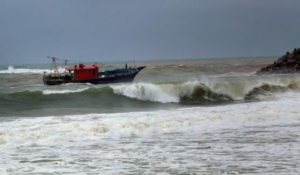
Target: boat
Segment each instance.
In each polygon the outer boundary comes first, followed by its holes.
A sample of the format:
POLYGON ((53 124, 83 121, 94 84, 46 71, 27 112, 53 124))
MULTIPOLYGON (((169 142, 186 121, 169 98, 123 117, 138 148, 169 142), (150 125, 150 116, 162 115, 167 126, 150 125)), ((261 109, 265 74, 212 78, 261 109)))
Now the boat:
POLYGON ((44 72, 43 81, 45 85, 58 85, 68 83, 83 83, 100 84, 117 83, 128 82, 132 82, 138 73, 146 67, 144 66, 132 67, 128 67, 127 64, 122 68, 118 68, 110 70, 101 71, 102 65, 98 64, 88 65, 81 64, 72 66, 72 67, 65 68, 64 72, 59 72, 56 63, 58 58, 52 57, 54 72, 50 73, 44 72))

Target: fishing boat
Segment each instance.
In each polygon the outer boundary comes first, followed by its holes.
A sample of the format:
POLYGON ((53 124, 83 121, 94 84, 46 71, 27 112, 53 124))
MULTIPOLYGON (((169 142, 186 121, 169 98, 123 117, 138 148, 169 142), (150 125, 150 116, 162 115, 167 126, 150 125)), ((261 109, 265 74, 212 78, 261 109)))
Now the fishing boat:
POLYGON ((128 67, 127 64, 122 68, 118 68, 110 70, 101 71, 102 65, 98 64, 88 65, 81 64, 72 66, 72 67, 65 68, 64 72, 59 72, 56 62, 59 58, 53 57, 52 58, 54 72, 50 73, 44 73, 43 77, 43 81, 45 85, 58 85, 68 83, 81 83, 102 84, 115 83, 128 82, 132 82, 138 73, 145 68, 145 66, 133 67, 128 67))

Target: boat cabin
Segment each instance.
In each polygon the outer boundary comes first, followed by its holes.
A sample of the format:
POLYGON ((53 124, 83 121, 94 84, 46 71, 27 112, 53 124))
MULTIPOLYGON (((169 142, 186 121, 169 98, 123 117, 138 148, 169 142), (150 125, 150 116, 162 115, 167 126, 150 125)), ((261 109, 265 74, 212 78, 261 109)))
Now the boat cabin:
POLYGON ((79 64, 78 66, 76 65, 72 67, 67 68, 66 70, 73 75, 73 76, 75 80, 86 80, 97 79, 99 77, 99 73, 100 65, 96 64, 97 65, 92 65, 86 66, 83 64, 79 64))

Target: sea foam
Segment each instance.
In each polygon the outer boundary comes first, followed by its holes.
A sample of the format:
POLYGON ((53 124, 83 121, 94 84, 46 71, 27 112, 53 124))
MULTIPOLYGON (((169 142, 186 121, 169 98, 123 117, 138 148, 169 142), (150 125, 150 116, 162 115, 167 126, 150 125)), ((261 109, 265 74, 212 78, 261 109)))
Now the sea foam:
POLYGON ((135 98, 141 100, 157 102, 165 103, 178 102, 179 102, 179 97, 169 91, 158 85, 147 83, 134 83, 134 84, 127 85, 129 84, 123 85, 111 86, 113 89, 114 93, 132 98, 135 98))
POLYGON ((118 174, 124 172, 129 174, 134 171, 143 172, 147 169, 151 172, 183 172, 187 174, 194 172, 211 172, 210 166, 214 166, 216 175, 226 171, 242 171, 246 168, 264 174, 266 167, 273 170, 275 165, 287 174, 298 171, 299 153, 299 142, 300 108, 296 107, 300 105, 299 94, 289 93, 277 100, 219 106, 207 107, 181 108, 173 110, 165 110, 146 112, 136 112, 105 114, 93 114, 24 118, 0 123, 0 173, 24 174, 29 172, 35 174, 60 171, 61 172, 75 174, 80 169, 86 172, 95 172, 93 167, 97 167, 97 171, 106 174, 118 174), (239 165, 231 168, 231 165, 239 165), (284 167, 279 166, 284 163, 284 167))
MULTIPOLYGON (((0 73, 3 74, 43 74, 45 72, 52 72, 52 70, 48 69, 38 69, 22 68, 15 68, 12 66, 7 66, 9 67, 5 70, 0 70, 0 73)), ((59 72, 64 72, 64 68, 59 68, 59 72)))
MULTIPOLYGON (((62 116, 54 116, 26 119, 20 119, 13 121, 0 123, 0 145, 17 142, 20 143, 25 143, 33 139, 34 141, 43 142, 49 139, 80 139, 84 136, 89 137, 100 137, 104 136, 113 137, 117 136, 120 137, 134 135, 139 135, 161 133, 159 134, 174 132, 204 132, 229 128, 238 128, 248 126, 261 126, 273 124, 281 124, 300 123, 299 113, 300 109, 292 106, 300 106, 299 94, 292 93, 288 93, 276 100, 220 106, 208 107, 200 107, 182 108, 171 110, 162 110, 147 112, 131 112, 125 113, 72 115, 62 116), (55 133, 55 135, 49 134, 50 133, 55 133)), ((49 141, 48 145, 53 141, 49 141)))
POLYGON ((63 90, 44 90, 41 92, 45 95, 56 94, 62 94, 73 93, 77 93, 82 92, 89 89, 88 87, 86 88, 79 89, 73 90, 65 90, 67 89, 63 90))

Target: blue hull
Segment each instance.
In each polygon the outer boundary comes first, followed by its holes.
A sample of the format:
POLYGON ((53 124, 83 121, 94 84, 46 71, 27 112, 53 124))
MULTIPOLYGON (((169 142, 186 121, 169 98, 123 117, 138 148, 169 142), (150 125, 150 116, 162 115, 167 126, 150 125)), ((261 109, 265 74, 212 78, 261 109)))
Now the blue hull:
MULTIPOLYGON (((146 67, 145 66, 141 66, 141 67, 127 69, 130 71, 125 71, 121 72, 111 71, 103 72, 103 75, 97 79, 83 80, 77 81, 79 80, 73 80, 70 76, 66 75, 55 75, 57 76, 49 75, 44 75, 43 80, 44 84, 47 85, 58 85, 68 83, 82 83, 101 84, 117 83, 128 82, 132 82, 137 74, 142 70, 146 67)), ((128 70, 126 69, 125 69, 123 70, 128 70)))

